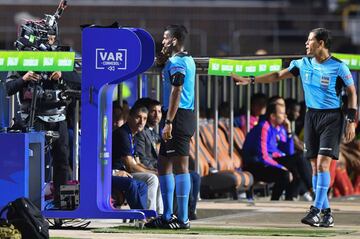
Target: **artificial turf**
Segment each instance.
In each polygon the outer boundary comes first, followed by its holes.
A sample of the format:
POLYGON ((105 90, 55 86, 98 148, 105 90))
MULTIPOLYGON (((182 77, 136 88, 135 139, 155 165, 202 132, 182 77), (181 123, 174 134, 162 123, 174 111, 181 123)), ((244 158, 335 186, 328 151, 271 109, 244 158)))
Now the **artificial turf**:
POLYGON ((141 230, 141 229, 129 226, 119 226, 115 227, 94 229, 91 231, 98 233, 129 233, 162 234, 175 234, 216 235, 232 235, 265 236, 287 236, 310 237, 324 237, 335 236, 353 233, 355 231, 343 230, 339 230, 319 228, 253 228, 226 227, 192 227, 191 230, 180 230, 148 229, 146 228, 141 230))

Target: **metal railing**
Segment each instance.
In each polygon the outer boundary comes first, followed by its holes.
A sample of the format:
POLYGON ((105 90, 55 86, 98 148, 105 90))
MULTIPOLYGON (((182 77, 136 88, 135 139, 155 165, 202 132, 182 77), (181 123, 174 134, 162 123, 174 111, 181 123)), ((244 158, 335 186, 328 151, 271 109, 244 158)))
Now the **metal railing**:
MULTIPOLYGON (((218 154, 218 145, 219 137, 218 133, 219 117, 219 103, 224 102, 228 102, 230 106, 229 117, 229 129, 228 135, 230 147, 229 154, 233 161, 234 155, 234 117, 236 109, 242 108, 246 109, 247 121, 247 129, 249 129, 250 115, 250 99, 252 94, 260 92, 265 94, 269 97, 276 95, 280 95, 284 98, 293 98, 300 102, 304 100, 304 97, 301 80, 295 76, 291 78, 271 84, 259 84, 243 86, 236 86, 229 77, 209 76, 207 72, 210 57, 204 57, 202 58, 194 58, 197 67, 197 71, 195 85, 195 111, 197 120, 195 137, 196 143, 196 166, 198 171, 199 160, 199 145, 200 135, 199 131, 200 111, 201 105, 206 105, 206 108, 211 110, 213 115, 214 139, 214 143, 213 154, 217 165, 219 165, 218 154), (206 86, 200 87, 201 82, 206 86), (202 92, 202 90, 207 92, 202 92)), ((232 57, 227 59, 242 60, 249 60, 266 59, 281 58, 283 61, 283 68, 287 67, 291 60, 303 57, 302 55, 288 55, 286 56, 265 56, 243 57, 232 57)), ((159 74, 160 69, 155 67, 150 69, 143 74, 159 74)), ((358 74, 355 84, 357 86, 360 79, 360 74, 358 74)), ((359 87, 357 87, 358 95, 360 95, 359 87)), ((157 79, 160 80, 160 75, 157 79)))
MULTIPOLYGON (((250 108, 250 98, 253 93, 262 92, 268 96, 279 95, 285 98, 294 98, 298 101, 303 101, 304 99, 301 80, 294 77, 272 84, 259 84, 243 86, 237 86, 231 81, 230 77, 211 76, 207 74, 209 57, 194 58, 197 69, 195 83, 195 98, 196 130, 195 136, 196 144, 196 157, 195 162, 196 168, 199 172, 199 152, 200 132, 199 134, 200 109, 205 110, 210 110, 213 117, 214 146, 213 152, 216 163, 218 165, 218 141, 219 105, 220 101, 229 103, 230 107, 228 114, 230 125, 230 129, 228 135, 230 146, 229 154, 232 160, 234 156, 234 126, 233 126, 235 111, 241 107, 246 110, 247 120, 247 127, 249 130, 250 108)), ((150 97, 161 101, 161 83, 162 79, 161 72, 161 68, 153 67, 137 77, 137 91, 138 97, 150 97), (143 86, 143 75, 147 76, 147 95, 142 95, 141 90, 143 86)), ((232 57, 228 59, 243 60, 249 60, 264 59, 279 58, 283 59, 283 67, 287 67, 291 59, 297 59, 303 57, 300 55, 288 55, 286 56, 265 56, 243 57, 232 57)), ((122 92, 122 84, 119 84, 117 92, 117 100, 120 105, 123 99, 122 92)), ((77 145, 74 145, 74 163, 78 161, 77 145)), ((15 100, 10 100, 10 116, 14 111, 15 100)), ((76 62, 78 66, 76 69, 81 74, 81 58, 77 58, 76 62)), ((360 79, 360 74, 357 74, 356 85, 357 86, 360 79)), ((359 87, 357 87, 357 93, 360 95, 359 87)), ((77 123, 79 118, 76 119, 77 123)))

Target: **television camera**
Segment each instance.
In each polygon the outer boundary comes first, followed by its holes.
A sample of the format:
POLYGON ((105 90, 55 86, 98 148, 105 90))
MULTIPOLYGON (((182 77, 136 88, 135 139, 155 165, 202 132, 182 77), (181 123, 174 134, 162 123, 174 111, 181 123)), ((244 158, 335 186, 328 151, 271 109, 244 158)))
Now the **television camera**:
POLYGON ((45 14, 45 18, 37 21, 29 20, 24 24, 20 28, 18 39, 14 42, 16 49, 21 50, 44 51, 58 51, 60 47, 54 44, 49 44, 48 39, 49 41, 49 35, 53 35, 58 36, 59 32, 58 23, 57 23, 66 7, 67 7, 67 0, 61 0, 61 1, 55 13, 52 15, 45 14))
MULTIPOLYGON (((59 35, 58 22, 64 11, 67 6, 67 0, 61 0, 54 14, 53 15, 45 14, 45 18, 40 20, 29 20, 22 24, 20 28, 18 38, 14 44, 17 50, 24 51, 68 51, 70 47, 59 46, 56 41, 59 35)), ((41 108, 39 104, 42 106, 46 105, 49 108, 59 109, 59 111, 53 111, 59 112, 73 100, 79 98, 80 92, 69 89, 64 80, 60 80, 55 83, 50 79, 53 72, 34 72, 39 75, 39 80, 30 82, 27 87, 32 96, 31 98, 30 107, 26 110, 29 115, 27 122, 26 131, 32 130, 34 122, 35 115, 41 114, 41 108)), ((29 107, 24 104, 24 108, 29 107)), ((24 74, 26 72, 22 72, 20 75, 24 74)))

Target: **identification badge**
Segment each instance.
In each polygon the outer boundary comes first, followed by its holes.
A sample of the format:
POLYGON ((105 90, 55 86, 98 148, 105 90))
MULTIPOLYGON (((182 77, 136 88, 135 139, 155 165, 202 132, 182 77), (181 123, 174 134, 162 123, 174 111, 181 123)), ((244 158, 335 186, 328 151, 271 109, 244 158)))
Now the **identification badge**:
POLYGON ((330 83, 330 77, 328 76, 323 75, 320 80, 320 85, 322 89, 327 90, 330 83))

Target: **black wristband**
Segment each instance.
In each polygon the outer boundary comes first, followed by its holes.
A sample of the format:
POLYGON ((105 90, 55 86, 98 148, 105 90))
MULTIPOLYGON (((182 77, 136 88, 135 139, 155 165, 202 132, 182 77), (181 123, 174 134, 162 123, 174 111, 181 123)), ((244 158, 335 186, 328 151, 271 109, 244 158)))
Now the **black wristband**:
POLYGON ((352 108, 349 108, 347 111, 346 121, 347 120, 349 122, 355 122, 356 114, 357 110, 352 108))
POLYGON ((250 78, 250 82, 251 84, 255 84, 255 76, 251 75, 248 77, 250 78))
POLYGON ((172 124, 172 121, 168 119, 166 119, 165 122, 165 124, 172 124))

